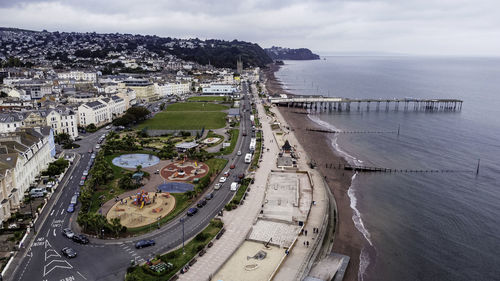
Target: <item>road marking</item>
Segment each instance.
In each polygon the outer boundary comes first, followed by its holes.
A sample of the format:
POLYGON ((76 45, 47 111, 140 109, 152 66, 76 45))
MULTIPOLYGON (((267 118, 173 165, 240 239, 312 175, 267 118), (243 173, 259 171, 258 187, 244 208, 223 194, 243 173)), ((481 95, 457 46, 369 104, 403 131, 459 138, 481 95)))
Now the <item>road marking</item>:
POLYGON ((44 273, 43 277, 44 277, 48 274, 53 270, 57 268, 64 268, 71 269, 74 267, 66 261, 64 260, 53 260, 48 263, 48 264, 44 266, 44 273), (55 262, 59 262, 64 265, 55 265, 47 271, 47 267, 53 263, 55 262))
POLYGON ((73 175, 72 175, 69 180, 72 180, 73 179, 73 175))
POLYGON ((48 258, 53 257, 62 257, 53 249, 48 249, 50 250, 46 250, 45 255, 45 260, 46 262, 48 258))
POLYGON ((48 237, 50 230, 49 228, 47 231, 47 233, 45 237, 48 237))
POLYGON ((80 276, 86 280, 88 279, 86 278, 85 278, 78 270, 77 272, 80 276))
POLYGON ((55 210, 53 209, 50 214, 51 217, 53 215, 55 210))
POLYGON ((56 229, 54 229, 53 232, 54 237, 56 237, 56 229))
POLYGON ((61 211, 60 215, 62 215, 64 213, 64 209, 61 209, 61 211))

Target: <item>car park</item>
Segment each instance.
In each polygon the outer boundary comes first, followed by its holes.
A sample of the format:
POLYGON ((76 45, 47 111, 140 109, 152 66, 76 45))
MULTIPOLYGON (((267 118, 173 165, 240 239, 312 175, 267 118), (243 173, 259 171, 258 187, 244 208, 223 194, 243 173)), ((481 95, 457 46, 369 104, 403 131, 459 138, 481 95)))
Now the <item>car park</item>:
POLYGON ((63 255, 69 258, 73 258, 77 256, 77 252, 73 249, 69 247, 65 247, 60 251, 64 254, 63 255))
POLYGON ((197 203, 197 207, 200 208, 201 208, 207 204, 207 201, 204 199, 202 200, 197 203))
POLYGON ((65 228, 65 230, 64 228, 62 232, 63 236, 64 236, 70 239, 75 235, 73 231, 69 228, 65 228))
POLYGON ((74 211, 74 209, 75 205, 73 204, 69 204, 68 208, 67 209, 68 214, 69 213, 73 213, 74 211))
POLYGON ((196 208, 190 208, 189 210, 188 208, 187 215, 187 216, 191 216, 195 215, 198 211, 198 209, 196 208))
POLYGON ((219 179, 219 183, 223 183, 228 179, 226 177, 222 177, 219 179))
POLYGON ((210 193, 205 196, 205 200, 211 200, 214 196, 214 194, 212 193, 210 193))
POLYGON ((135 247, 138 249, 146 247, 153 246, 155 245, 155 241, 151 239, 147 240, 141 240, 137 242, 136 241, 135 247))
POLYGON ((87 244, 89 243, 89 239, 87 238, 88 237, 82 234, 78 234, 80 235, 75 235, 71 238, 74 242, 82 244, 87 244))

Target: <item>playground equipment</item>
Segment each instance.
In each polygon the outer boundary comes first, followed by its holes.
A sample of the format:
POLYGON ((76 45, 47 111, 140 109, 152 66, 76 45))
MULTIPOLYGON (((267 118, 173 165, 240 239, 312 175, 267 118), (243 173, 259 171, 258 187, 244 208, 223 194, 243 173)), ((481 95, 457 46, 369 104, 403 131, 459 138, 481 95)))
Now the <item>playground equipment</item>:
POLYGON ((137 193, 136 196, 136 197, 132 203, 137 206, 140 206, 141 210, 144 206, 145 205, 147 205, 151 203, 148 193, 143 190, 142 191, 137 193))

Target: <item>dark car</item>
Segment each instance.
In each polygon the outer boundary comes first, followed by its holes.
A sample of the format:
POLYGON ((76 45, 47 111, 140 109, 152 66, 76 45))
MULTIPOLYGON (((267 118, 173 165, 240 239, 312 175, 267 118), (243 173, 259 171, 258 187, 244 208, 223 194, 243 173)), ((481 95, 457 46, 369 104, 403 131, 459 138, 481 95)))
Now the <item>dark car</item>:
POLYGON ((63 254, 65 256, 69 258, 73 258, 77 256, 77 252, 73 249, 68 247, 66 247, 61 250, 61 251, 63 254))
POLYGON ((231 164, 230 167, 230 169, 234 169, 235 168, 235 164, 231 164))
POLYGON ((73 241, 81 244, 87 244, 89 243, 89 239, 87 238, 88 237, 82 234, 78 234, 80 235, 74 235, 72 238, 73 241))
POLYGON ((197 203, 197 207, 200 208, 201 208, 207 204, 207 201, 203 199, 204 200, 202 200, 197 203))
POLYGON ((151 240, 142 240, 138 241, 135 245, 136 248, 138 249, 146 247, 153 246, 155 245, 155 241, 150 239, 151 240))
POLYGON ((210 194, 208 194, 205 196, 205 200, 211 200, 214 196, 213 192, 212 194, 211 192, 210 194))
POLYGON ((198 211, 198 209, 196 208, 190 208, 189 210, 188 208, 187 214, 188 216, 192 216, 196 214, 198 211))
POLYGON ((69 204, 68 208, 67 209, 68 214, 69 213, 73 213, 74 211, 74 209, 75 205, 73 204, 69 204))
POLYGON ((243 173, 239 174, 238 173, 238 178, 241 179, 243 179, 245 176, 245 174, 243 173))

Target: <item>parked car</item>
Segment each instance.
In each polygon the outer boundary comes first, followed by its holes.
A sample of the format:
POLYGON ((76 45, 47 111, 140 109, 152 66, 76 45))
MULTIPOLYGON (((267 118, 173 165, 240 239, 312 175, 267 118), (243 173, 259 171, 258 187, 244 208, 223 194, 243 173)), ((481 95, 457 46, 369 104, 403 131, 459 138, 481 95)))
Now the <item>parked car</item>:
POLYGON ((80 235, 74 235, 72 238, 73 241, 77 243, 83 244, 87 244, 89 243, 89 239, 87 238, 88 237, 82 234, 78 234, 80 235))
POLYGON ((219 188, 223 185, 220 183, 216 183, 214 186, 214 190, 216 190, 221 189, 219 188))
POLYGON ((238 188, 238 183, 236 182, 232 182, 230 189, 232 191, 236 191, 238 188))
POLYGON ((224 172, 223 176, 227 178, 228 176, 229 178, 230 173, 229 169, 228 171, 224 172))
POLYGON ((207 201, 204 199, 202 200, 197 203, 197 207, 200 208, 201 208, 207 204, 207 201))
POLYGON ((212 193, 210 193, 205 196, 205 200, 211 200, 214 196, 214 194, 212 193))
POLYGON ((187 214, 188 216, 192 216, 196 214, 198 211, 198 209, 196 208, 190 208, 189 210, 188 208, 187 214))
POLYGON ((47 192, 44 188, 32 188, 29 193, 31 198, 33 198, 44 197, 47 192))
POLYGON ((105 127, 107 129, 105 130, 110 130, 111 128, 111 126, 109 125, 105 127))
POLYGON ((223 183, 228 179, 226 177, 222 177, 219 179, 219 183, 223 183))
POLYGON ((88 153, 92 153, 93 151, 91 147, 88 151, 88 153))
POLYGON ((238 179, 243 179, 245 176, 245 174, 243 173, 239 174, 238 175, 238 179))
POLYGON ((79 184, 81 186, 83 186, 85 183, 84 179, 83 181, 82 179, 79 184))
POLYGON ((247 136, 247 133, 245 132, 244 131, 242 135, 244 136, 247 136))
POLYGON ((85 181, 83 180, 86 180, 86 176, 82 176, 81 179, 81 180, 85 181))
POLYGON ((100 149, 100 144, 96 144, 95 149, 100 149))
POLYGON ((155 245, 155 241, 151 239, 149 240, 142 240, 138 241, 135 245, 136 248, 138 249, 146 247, 153 246, 155 245))
POLYGON ((73 213, 74 211, 74 209, 75 205, 73 204, 69 204, 68 208, 67 209, 68 214, 69 213, 73 213))
POLYGON ((65 228, 65 230, 64 228, 62 232, 63 236, 64 236, 70 239, 75 235, 73 231, 69 228, 65 228))
POLYGON ((78 197, 77 195, 73 195, 70 202, 71 204, 76 205, 78 201, 78 197))
POLYGON ((231 164, 230 167, 230 169, 234 169, 235 168, 235 164, 231 164))
POLYGON ((94 159, 96 156, 96 154, 94 153, 92 154, 91 155, 91 159, 94 159))
POLYGON ((239 150, 237 153, 238 156, 241 156, 242 154, 241 150, 240 152, 239 150))
POLYGON ((69 258, 73 258, 77 256, 77 252, 73 249, 69 247, 65 247, 60 251, 64 254, 63 255, 69 258))
POLYGON ((88 175, 88 170, 84 170, 83 175, 86 176, 88 175))

